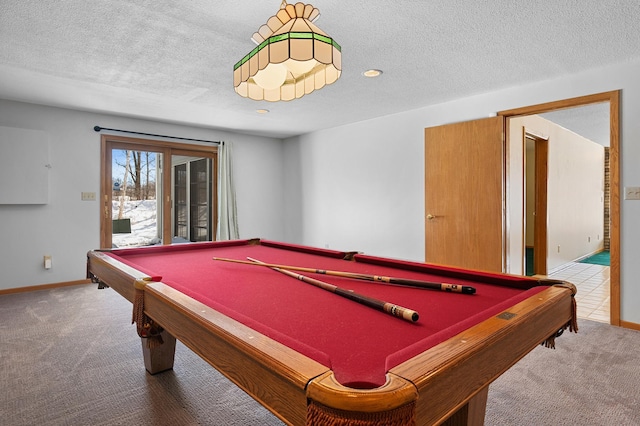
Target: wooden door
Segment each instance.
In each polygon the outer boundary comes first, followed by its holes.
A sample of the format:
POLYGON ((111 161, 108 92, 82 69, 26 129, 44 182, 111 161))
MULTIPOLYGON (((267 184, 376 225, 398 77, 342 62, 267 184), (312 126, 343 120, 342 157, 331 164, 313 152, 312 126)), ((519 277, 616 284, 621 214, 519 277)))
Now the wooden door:
POLYGON ((504 272, 504 166, 505 162, 504 117, 498 117, 445 125, 425 129, 425 253, 427 262, 498 272, 504 272))
POLYGON ((534 244, 534 274, 543 275, 547 275, 547 254, 548 250, 547 231, 547 192, 548 170, 548 141, 540 138, 535 138, 535 195, 534 244))

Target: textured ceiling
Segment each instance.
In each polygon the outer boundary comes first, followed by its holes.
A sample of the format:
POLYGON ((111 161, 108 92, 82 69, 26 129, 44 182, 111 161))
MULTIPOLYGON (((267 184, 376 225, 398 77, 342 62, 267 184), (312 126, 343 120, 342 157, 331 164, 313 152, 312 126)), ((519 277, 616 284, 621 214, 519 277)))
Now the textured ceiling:
POLYGON ((609 103, 599 103, 585 106, 566 109, 540 114, 544 118, 549 120, 590 140, 606 147, 610 146, 610 119, 609 103))
POLYGON ((0 0, 0 98, 196 125, 278 137, 285 137, 400 112, 467 96, 561 76, 588 69, 640 59, 640 1, 636 0, 516 0, 471 1, 457 0, 355 1, 317 0, 313 3, 322 15, 316 24, 342 46, 343 76, 334 84, 295 101, 275 103, 253 101, 239 96, 233 91, 232 66, 255 46, 249 37, 279 9, 280 0, 110 0, 0 0), (370 68, 381 68, 385 73, 377 79, 366 79, 361 73, 370 68), (257 115, 257 108, 270 109, 270 114, 257 115))

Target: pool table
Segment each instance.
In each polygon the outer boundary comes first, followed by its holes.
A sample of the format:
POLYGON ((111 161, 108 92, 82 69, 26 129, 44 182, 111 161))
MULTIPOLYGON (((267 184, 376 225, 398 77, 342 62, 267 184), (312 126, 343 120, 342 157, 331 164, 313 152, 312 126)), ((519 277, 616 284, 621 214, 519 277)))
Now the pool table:
POLYGON ((95 283, 112 288, 134 304, 134 317, 142 342, 145 367, 151 375, 172 368, 176 338, 286 423, 294 425, 379 425, 483 424, 489 384, 539 344, 552 345, 565 328, 577 332, 574 285, 567 283, 378 257, 359 253, 316 248, 260 239, 254 239, 135 248, 95 250, 88 253, 87 274, 95 283), (416 321, 403 319, 283 274, 274 268, 223 261, 214 258, 243 260, 250 258, 266 263, 332 271, 451 284, 475 288, 473 295, 430 288, 420 288, 318 273, 303 273, 328 285, 413 310, 420 316, 416 321))

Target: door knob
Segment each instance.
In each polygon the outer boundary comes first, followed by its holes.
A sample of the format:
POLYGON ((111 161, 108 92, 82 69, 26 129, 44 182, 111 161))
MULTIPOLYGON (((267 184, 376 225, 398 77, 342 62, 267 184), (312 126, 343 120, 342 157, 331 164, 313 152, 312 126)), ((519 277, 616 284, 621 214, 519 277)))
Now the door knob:
POLYGON ((436 218, 437 217, 431 214, 428 214, 427 217, 428 220, 432 220, 436 218))

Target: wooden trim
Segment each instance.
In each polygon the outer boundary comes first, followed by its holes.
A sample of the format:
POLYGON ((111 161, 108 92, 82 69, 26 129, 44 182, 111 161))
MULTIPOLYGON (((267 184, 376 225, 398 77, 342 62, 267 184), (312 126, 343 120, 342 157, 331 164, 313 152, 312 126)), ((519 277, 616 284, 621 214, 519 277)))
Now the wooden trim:
POLYGON ((158 224, 162 227, 162 242, 164 246, 172 243, 173 230, 172 229, 172 218, 173 214, 172 203, 172 152, 170 148, 163 151, 162 170, 162 194, 157 202, 162 205, 162 214, 161 216, 162 224, 158 224))
POLYGON ((610 237, 610 324, 625 327, 630 323, 621 321, 620 316, 621 299, 620 284, 621 269, 620 260, 620 146, 620 118, 619 114, 620 106, 620 90, 614 91, 606 92, 519 108, 497 112, 498 114, 507 117, 530 115, 597 103, 609 102, 610 108, 610 183, 611 187, 610 206, 610 220, 611 224, 610 237))
POLYGON ((217 237, 218 213, 218 191, 219 173, 218 152, 215 157, 212 161, 212 168, 211 173, 213 174, 212 187, 212 211, 212 239, 217 241, 217 237))
POLYGON ((610 233, 610 320, 611 324, 623 326, 620 317, 621 296, 620 285, 621 270, 620 255, 620 159, 621 152, 620 149, 620 129, 619 127, 620 91, 610 92, 610 139, 609 158, 610 180, 610 222, 611 224, 610 233))
POLYGON ((617 101, 618 95, 620 91, 603 92, 595 94, 572 98, 540 104, 517 108, 509 110, 499 111, 498 115, 507 117, 531 115, 548 112, 554 110, 559 110, 592 104, 596 103, 611 102, 617 101))
POLYGON ((120 142, 127 145, 139 145, 144 146, 146 151, 151 151, 153 150, 147 148, 151 146, 165 148, 180 149, 184 150, 206 152, 210 153, 217 152, 217 145, 206 144, 198 144, 190 142, 175 142, 153 139, 147 139, 127 137, 107 134, 104 134, 100 137, 104 140, 111 142, 120 142))
POLYGON ((621 320, 619 325, 622 327, 626 328, 640 331, 640 324, 621 320))
POLYGON ((109 220, 111 216, 110 211, 110 207, 112 203, 111 183, 112 169, 112 158, 108 142, 104 134, 101 138, 100 180, 100 194, 99 198, 100 202, 99 216, 100 230, 100 247, 112 247, 112 224, 109 220))
POLYGON ((63 282, 23 287, 13 288, 0 290, 0 296, 10 294, 22 293, 43 290, 72 286, 89 284, 92 282, 88 279, 81 280, 63 282))

